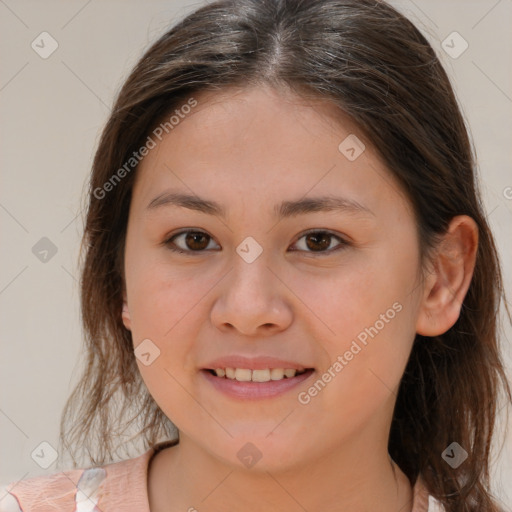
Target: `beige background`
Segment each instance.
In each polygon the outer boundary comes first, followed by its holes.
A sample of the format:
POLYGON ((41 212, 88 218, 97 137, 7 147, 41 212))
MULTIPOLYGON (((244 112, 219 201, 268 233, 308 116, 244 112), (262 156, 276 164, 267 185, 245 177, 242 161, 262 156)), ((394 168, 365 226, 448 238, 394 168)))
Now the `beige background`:
MULTIPOLYGON (((114 95, 143 51, 172 23, 203 2, 177 1, 54 1, 0 0, 1 67, 0 74, 0 132, 1 150, 0 224, 1 228, 0 295, 1 332, 0 381, 0 483, 62 470, 54 464, 44 470, 33 461, 30 454, 43 440, 57 448, 60 411, 76 377, 76 367, 81 341, 79 317, 77 257, 82 225, 82 194, 98 139, 114 95), (33 40, 45 30, 58 42, 58 50, 44 60, 30 47, 33 40), (51 240, 58 252, 44 264, 32 253, 32 248, 43 236, 51 240)), ((512 187, 511 157, 512 127, 512 65, 512 0, 448 1, 404 0, 392 2, 410 17, 432 42, 451 76, 471 130, 478 155, 485 201, 503 260, 507 293, 512 296, 511 276, 512 250, 512 187), (455 30, 470 44, 464 53, 454 60, 444 52, 440 43, 455 30)), ((512 507, 512 441, 510 433, 494 468, 494 489, 504 504, 512 507)), ((507 325, 504 338, 506 360, 510 369, 512 329, 507 325)), ((500 428, 505 424, 502 413, 500 428)))

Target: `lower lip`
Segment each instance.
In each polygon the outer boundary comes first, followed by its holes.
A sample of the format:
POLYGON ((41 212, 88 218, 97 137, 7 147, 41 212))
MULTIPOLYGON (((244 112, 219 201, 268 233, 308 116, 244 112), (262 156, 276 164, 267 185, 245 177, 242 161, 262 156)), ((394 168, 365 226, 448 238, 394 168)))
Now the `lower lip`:
POLYGON ((255 382, 239 381, 213 375, 207 370, 200 371, 204 376, 215 388, 229 396, 234 398, 245 399, 260 399, 274 397, 282 394, 294 388, 314 374, 314 370, 309 370, 304 373, 291 378, 285 378, 276 381, 260 382, 262 383, 255 382))

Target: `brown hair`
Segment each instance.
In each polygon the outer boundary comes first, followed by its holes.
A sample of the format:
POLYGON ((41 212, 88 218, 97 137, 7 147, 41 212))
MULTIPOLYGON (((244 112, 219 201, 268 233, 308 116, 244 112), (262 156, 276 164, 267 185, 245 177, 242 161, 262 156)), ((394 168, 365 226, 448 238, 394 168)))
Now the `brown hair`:
POLYGON ((484 213, 476 181, 474 158, 463 119, 448 78, 432 47, 410 21, 384 2, 375 0, 221 0, 205 5, 174 26, 148 49, 122 87, 101 137, 90 179, 86 223, 81 249, 85 251, 81 279, 82 320, 86 336, 87 360, 83 375, 66 404, 61 423, 61 443, 75 457, 80 446, 94 465, 112 461, 119 447, 140 439, 145 449, 156 442, 176 436, 177 431, 152 398, 141 379, 134 356, 131 335, 121 320, 124 247, 129 207, 136 166, 105 193, 97 193, 143 144, 164 113, 173 111, 197 92, 266 84, 307 97, 328 100, 348 114, 380 154, 409 197, 417 219, 423 256, 432 247, 455 215, 469 214, 479 226, 479 244, 475 271, 457 323, 443 335, 431 338, 417 335, 400 386, 390 432, 389 453, 413 483, 421 474, 430 493, 444 504, 447 511, 498 511, 489 489, 489 457, 500 388, 509 402, 511 394, 498 348, 498 315, 503 292, 500 266, 494 242, 484 213), (465 462, 453 470, 440 455, 455 440, 470 454, 465 462), (129 436, 130 428, 133 435, 114 449, 113 440, 129 436))

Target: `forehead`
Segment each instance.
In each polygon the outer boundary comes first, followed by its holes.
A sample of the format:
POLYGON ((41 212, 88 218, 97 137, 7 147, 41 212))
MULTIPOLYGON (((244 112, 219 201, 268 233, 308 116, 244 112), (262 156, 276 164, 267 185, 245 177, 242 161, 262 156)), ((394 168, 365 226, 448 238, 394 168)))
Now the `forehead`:
POLYGON ((371 145, 365 139, 365 150, 354 160, 349 160, 340 150, 356 137, 361 141, 364 136, 350 118, 326 100, 306 100, 297 96, 266 87, 198 93, 192 96, 198 104, 174 126, 142 161, 138 168, 133 198, 137 208, 144 208, 157 194, 169 189, 205 197, 214 197, 221 203, 232 203, 235 197, 244 208, 260 206, 268 200, 274 204, 285 199, 295 199, 309 195, 323 195, 339 192, 361 203, 370 200, 375 203, 406 201, 400 188, 371 145))

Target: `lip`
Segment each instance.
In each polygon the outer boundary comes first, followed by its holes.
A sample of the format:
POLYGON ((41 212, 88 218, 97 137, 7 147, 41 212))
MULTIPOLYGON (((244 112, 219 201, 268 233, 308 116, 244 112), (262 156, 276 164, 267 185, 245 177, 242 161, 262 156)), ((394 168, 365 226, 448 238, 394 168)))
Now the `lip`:
MULTIPOLYGON (((309 369, 304 373, 291 378, 285 378, 275 381, 261 382, 255 382, 239 381, 213 375, 209 370, 203 368, 200 372, 209 383, 217 390, 232 398, 247 400, 255 400, 275 397, 284 394, 297 386, 315 374, 315 369, 309 369)), ((254 368, 258 370, 263 368, 254 368)))
POLYGON ((208 370, 209 369, 214 370, 220 368, 232 368, 249 369, 253 370, 262 369, 280 368, 285 369, 294 369, 301 371, 312 367, 307 365, 303 365, 300 363, 284 360, 269 356, 259 356, 254 358, 238 355, 233 355, 214 360, 203 367, 202 369, 208 370))

